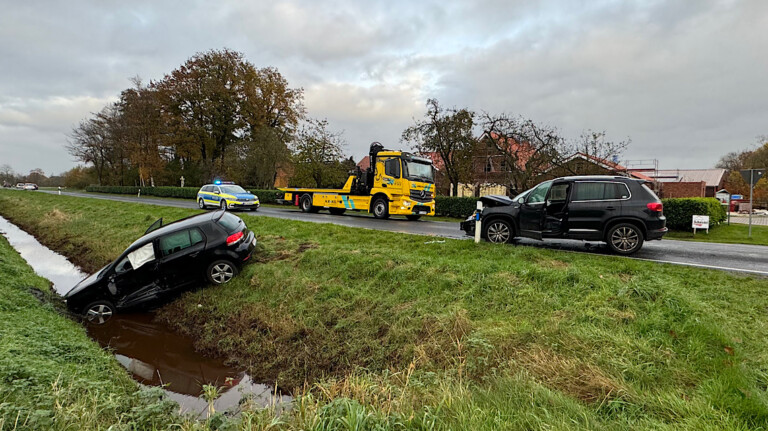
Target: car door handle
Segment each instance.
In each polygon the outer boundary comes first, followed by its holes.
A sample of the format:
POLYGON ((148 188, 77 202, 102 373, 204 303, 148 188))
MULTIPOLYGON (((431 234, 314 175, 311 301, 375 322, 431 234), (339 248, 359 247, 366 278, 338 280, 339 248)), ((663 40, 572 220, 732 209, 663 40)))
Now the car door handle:
POLYGON ((198 252, 195 252, 188 255, 193 258, 197 257, 200 253, 199 250, 198 252))
POLYGON ((616 207, 612 206, 608 206, 604 208, 607 210, 611 210, 611 211, 616 209, 616 207))

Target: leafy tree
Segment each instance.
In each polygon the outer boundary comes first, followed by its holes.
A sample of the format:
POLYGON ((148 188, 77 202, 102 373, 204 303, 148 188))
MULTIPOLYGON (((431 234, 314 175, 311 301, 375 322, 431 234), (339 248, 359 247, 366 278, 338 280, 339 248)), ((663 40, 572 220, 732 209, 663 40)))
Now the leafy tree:
POLYGON ((344 157, 343 150, 344 142, 340 132, 329 131, 327 120, 309 120, 305 121, 304 125, 298 132, 292 144, 294 167, 295 171, 292 181, 295 185, 307 187, 338 187, 347 177, 346 165, 342 161, 344 157))
POLYGON ((64 187, 70 188, 83 189, 92 183, 94 178, 92 167, 76 166, 62 174, 64 187))
POLYGON ((15 174, 11 166, 7 164, 2 164, 4 165, 0 165, 0 181, 4 184, 15 184, 15 174))
POLYGON ((414 125, 406 129, 402 134, 401 141, 410 143, 412 147, 421 154, 436 153, 442 162, 442 169, 446 177, 452 186, 454 196, 458 195, 458 183, 466 183, 471 181, 472 159, 472 152, 475 141, 472 135, 475 113, 467 109, 447 108, 441 107, 437 99, 428 99, 426 103, 427 110, 422 121, 415 121, 414 125))

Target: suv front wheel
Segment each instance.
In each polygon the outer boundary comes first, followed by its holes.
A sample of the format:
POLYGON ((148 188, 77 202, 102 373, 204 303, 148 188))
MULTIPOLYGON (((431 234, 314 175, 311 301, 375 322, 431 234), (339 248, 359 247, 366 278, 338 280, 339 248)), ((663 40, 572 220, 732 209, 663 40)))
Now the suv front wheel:
POLYGON ((644 240, 642 232, 638 227, 633 224, 625 223, 621 223, 612 227, 608 232, 606 239, 607 244, 613 252, 623 255, 629 255, 638 251, 642 246, 644 240))

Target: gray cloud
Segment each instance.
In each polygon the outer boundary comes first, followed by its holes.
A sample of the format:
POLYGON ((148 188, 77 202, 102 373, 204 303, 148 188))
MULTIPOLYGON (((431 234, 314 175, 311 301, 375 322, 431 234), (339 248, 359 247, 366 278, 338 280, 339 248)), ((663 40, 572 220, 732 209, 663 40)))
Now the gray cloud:
POLYGON ((134 75, 157 80, 197 52, 225 47, 241 51, 257 66, 276 66, 294 86, 304 87, 310 116, 329 119, 333 128, 344 131, 349 151, 359 158, 374 139, 396 148, 402 130, 423 114, 425 98, 436 97, 446 105, 467 106, 472 109, 519 114, 559 127, 566 135, 576 137, 583 129, 606 129, 613 139, 633 138, 627 158, 658 158, 663 167, 708 167, 723 153, 751 146, 756 135, 767 134, 768 88, 764 83, 768 60, 768 41, 763 34, 768 25, 768 3, 761 1, 664 1, 534 2, 491 0, 443 2, 366 2, 297 0, 278 2, 19 2, 5 6, 0 22, 0 161, 24 172, 36 167, 58 173, 74 165, 62 147, 72 126, 116 97, 134 75))

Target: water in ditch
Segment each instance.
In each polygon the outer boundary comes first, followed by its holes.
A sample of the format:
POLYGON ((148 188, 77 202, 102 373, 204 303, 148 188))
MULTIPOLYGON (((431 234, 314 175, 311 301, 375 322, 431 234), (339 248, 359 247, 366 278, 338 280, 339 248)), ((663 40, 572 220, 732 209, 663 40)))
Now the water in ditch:
MULTIPOLYGON (((245 398, 262 406, 274 405, 279 406, 289 404, 291 397, 274 392, 273 387, 255 382, 244 371, 227 366, 224 361, 205 357, 194 351, 192 340, 173 332, 163 325, 153 321, 153 313, 135 313, 131 314, 118 314, 103 325, 86 324, 87 333, 103 347, 111 350, 120 364, 124 366, 138 382, 147 385, 163 387, 168 397, 178 402, 183 412, 193 413, 202 417, 207 409, 208 403, 201 397, 202 387, 206 384, 221 387, 221 396, 213 403, 216 411, 237 411, 240 401, 245 398)), ((25 232, 0 216, 0 232, 21 255, 37 274, 51 281, 54 289, 60 295, 64 294, 87 275, 61 255, 40 244, 33 236, 25 232)))

